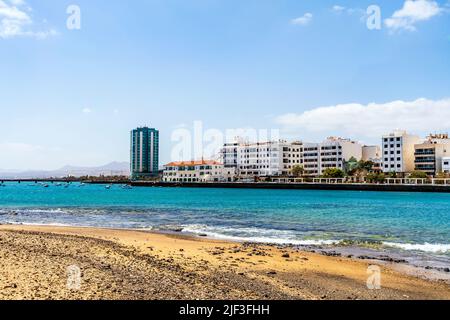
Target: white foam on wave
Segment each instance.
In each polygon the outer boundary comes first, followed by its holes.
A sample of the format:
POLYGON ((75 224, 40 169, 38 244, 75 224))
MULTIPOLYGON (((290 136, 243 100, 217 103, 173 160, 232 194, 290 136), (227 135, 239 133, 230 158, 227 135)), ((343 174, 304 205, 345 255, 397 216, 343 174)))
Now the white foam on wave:
POLYGON ((420 251, 434 253, 445 253, 450 252, 450 244, 432 244, 428 243, 420 244, 396 243, 392 242, 384 242, 382 243, 388 246, 393 247, 394 247, 409 251, 420 251))
POLYGON ((211 227, 203 225, 185 225, 183 228, 183 232, 187 232, 195 234, 205 234, 210 237, 215 239, 242 242, 242 241, 258 243, 267 243, 285 245, 331 245, 339 243, 341 240, 304 240, 296 239, 294 233, 286 230, 261 229, 257 228, 238 228, 216 227, 211 227), (235 235, 237 233, 241 234, 241 236, 235 235))

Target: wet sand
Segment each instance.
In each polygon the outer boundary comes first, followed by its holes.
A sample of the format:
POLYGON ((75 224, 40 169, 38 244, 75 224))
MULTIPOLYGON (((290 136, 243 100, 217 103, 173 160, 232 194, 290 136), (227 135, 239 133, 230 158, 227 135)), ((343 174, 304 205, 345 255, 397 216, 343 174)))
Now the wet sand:
POLYGON ((135 300, 176 299, 361 299, 450 299, 450 283, 438 280, 427 280, 394 270, 395 264, 381 263, 381 290, 369 290, 366 285, 368 266, 374 262, 356 260, 342 257, 332 257, 290 248, 280 248, 264 245, 236 243, 187 236, 180 234, 162 234, 137 231, 85 228, 0 225, 0 299, 131 299, 135 300), (77 265, 81 270, 81 286, 79 290, 70 290, 67 286, 67 266, 77 265))

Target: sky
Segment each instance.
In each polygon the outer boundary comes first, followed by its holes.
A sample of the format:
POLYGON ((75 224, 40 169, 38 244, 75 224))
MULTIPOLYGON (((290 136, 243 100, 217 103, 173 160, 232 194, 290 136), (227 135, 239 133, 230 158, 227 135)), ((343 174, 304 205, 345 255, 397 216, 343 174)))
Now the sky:
POLYGON ((95 166, 114 161, 129 161, 129 131, 135 127, 146 125, 160 130, 161 164, 173 160, 174 136, 178 130, 193 130, 194 121, 201 121, 204 130, 213 129, 223 132, 228 129, 243 128, 279 130, 281 137, 293 140, 320 141, 329 136, 343 136, 369 144, 379 143, 381 135, 396 129, 404 129, 419 135, 450 130, 450 0, 360 0, 356 1, 278 0, 133 0, 129 1, 91 0, 0 0, 0 169, 20 170, 35 169, 55 169, 66 165, 95 166), (378 5, 380 16, 379 28, 374 28, 377 16, 367 10, 370 5, 378 5))

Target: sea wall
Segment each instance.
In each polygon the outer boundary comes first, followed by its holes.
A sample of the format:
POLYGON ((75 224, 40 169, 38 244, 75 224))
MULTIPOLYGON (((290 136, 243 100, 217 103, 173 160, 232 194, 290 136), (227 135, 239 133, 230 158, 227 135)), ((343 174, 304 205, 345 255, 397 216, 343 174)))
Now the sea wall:
POLYGON ((196 188, 224 188, 247 189, 286 189, 309 190, 332 190, 355 191, 367 191, 390 192, 427 192, 450 193, 450 185, 398 185, 376 184, 318 184, 306 183, 302 184, 272 183, 181 183, 175 183, 159 182, 155 183, 151 182, 142 182, 136 181, 131 183, 132 186, 141 187, 173 187, 196 188))

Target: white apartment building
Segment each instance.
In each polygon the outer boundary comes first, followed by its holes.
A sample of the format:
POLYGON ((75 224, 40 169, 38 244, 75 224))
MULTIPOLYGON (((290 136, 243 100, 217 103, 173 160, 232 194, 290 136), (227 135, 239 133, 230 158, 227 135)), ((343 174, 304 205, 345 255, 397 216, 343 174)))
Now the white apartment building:
POLYGON ((421 143, 414 146, 415 152, 415 170, 426 172, 428 175, 435 176, 441 172, 443 172, 443 159, 450 156, 450 140, 447 134, 432 134, 427 137, 425 141, 421 143))
POLYGON ((237 171, 240 176, 245 178, 256 177, 277 176, 281 176, 284 168, 283 157, 285 148, 290 146, 284 141, 278 141, 276 142, 267 142, 259 143, 241 144, 238 148, 237 171))
POLYGON ((362 160, 365 161, 369 161, 373 162, 372 170, 376 172, 381 172, 382 170, 383 159, 382 158, 382 151, 381 147, 377 146, 363 146, 362 151, 362 160))
POLYGON ((442 160, 442 172, 444 173, 448 173, 446 174, 450 173, 450 157, 443 157, 442 160))
POLYGON ((321 173, 320 166, 320 143, 303 143, 303 155, 302 153, 303 160, 303 164, 304 172, 305 176, 317 176, 321 173))
POLYGON ((322 174, 324 170, 331 168, 337 168, 343 170, 345 161, 349 161, 352 157, 359 161, 362 159, 362 145, 357 142, 347 139, 336 137, 330 137, 320 144, 320 167, 319 174, 322 174))
POLYGON ((298 141, 299 142, 293 142, 283 146, 283 155, 282 157, 283 161, 282 172, 281 174, 285 176, 290 174, 293 168, 298 165, 303 167, 303 143, 298 141))
POLYGON ((252 143, 229 143, 224 145, 221 153, 225 167, 236 168, 236 172, 239 177, 244 178, 279 176, 286 176, 290 175, 294 166, 299 165, 303 167, 305 176, 319 176, 328 168, 335 168, 344 169, 344 162, 353 157, 358 160, 362 160, 362 145, 354 141, 347 139, 331 137, 321 143, 310 143, 279 141, 274 142, 252 143))
POLYGON ((230 143, 225 143, 221 151, 221 156, 223 163, 226 168, 237 168, 238 164, 238 148, 240 147, 241 143, 237 142, 234 142, 230 143))
POLYGON ((392 172, 399 173, 405 173, 415 171, 415 150, 414 145, 422 142, 419 136, 409 134, 405 131, 398 130, 382 137, 383 172, 388 173, 392 172))
POLYGON ((173 162, 164 166, 163 179, 164 182, 233 182, 236 174, 235 168, 226 167, 221 163, 211 160, 203 160, 199 161, 173 162))
POLYGON ((362 149, 362 160, 367 161, 377 162, 381 161, 382 155, 382 151, 380 146, 363 146, 362 149))
POLYGON ((303 150, 301 142, 294 142, 290 143, 283 140, 257 143, 251 143, 235 142, 225 144, 221 151, 222 160, 226 168, 235 168, 238 175, 242 178, 248 178, 274 176, 285 176, 290 174, 290 172, 295 165, 302 165, 302 154, 303 150))

